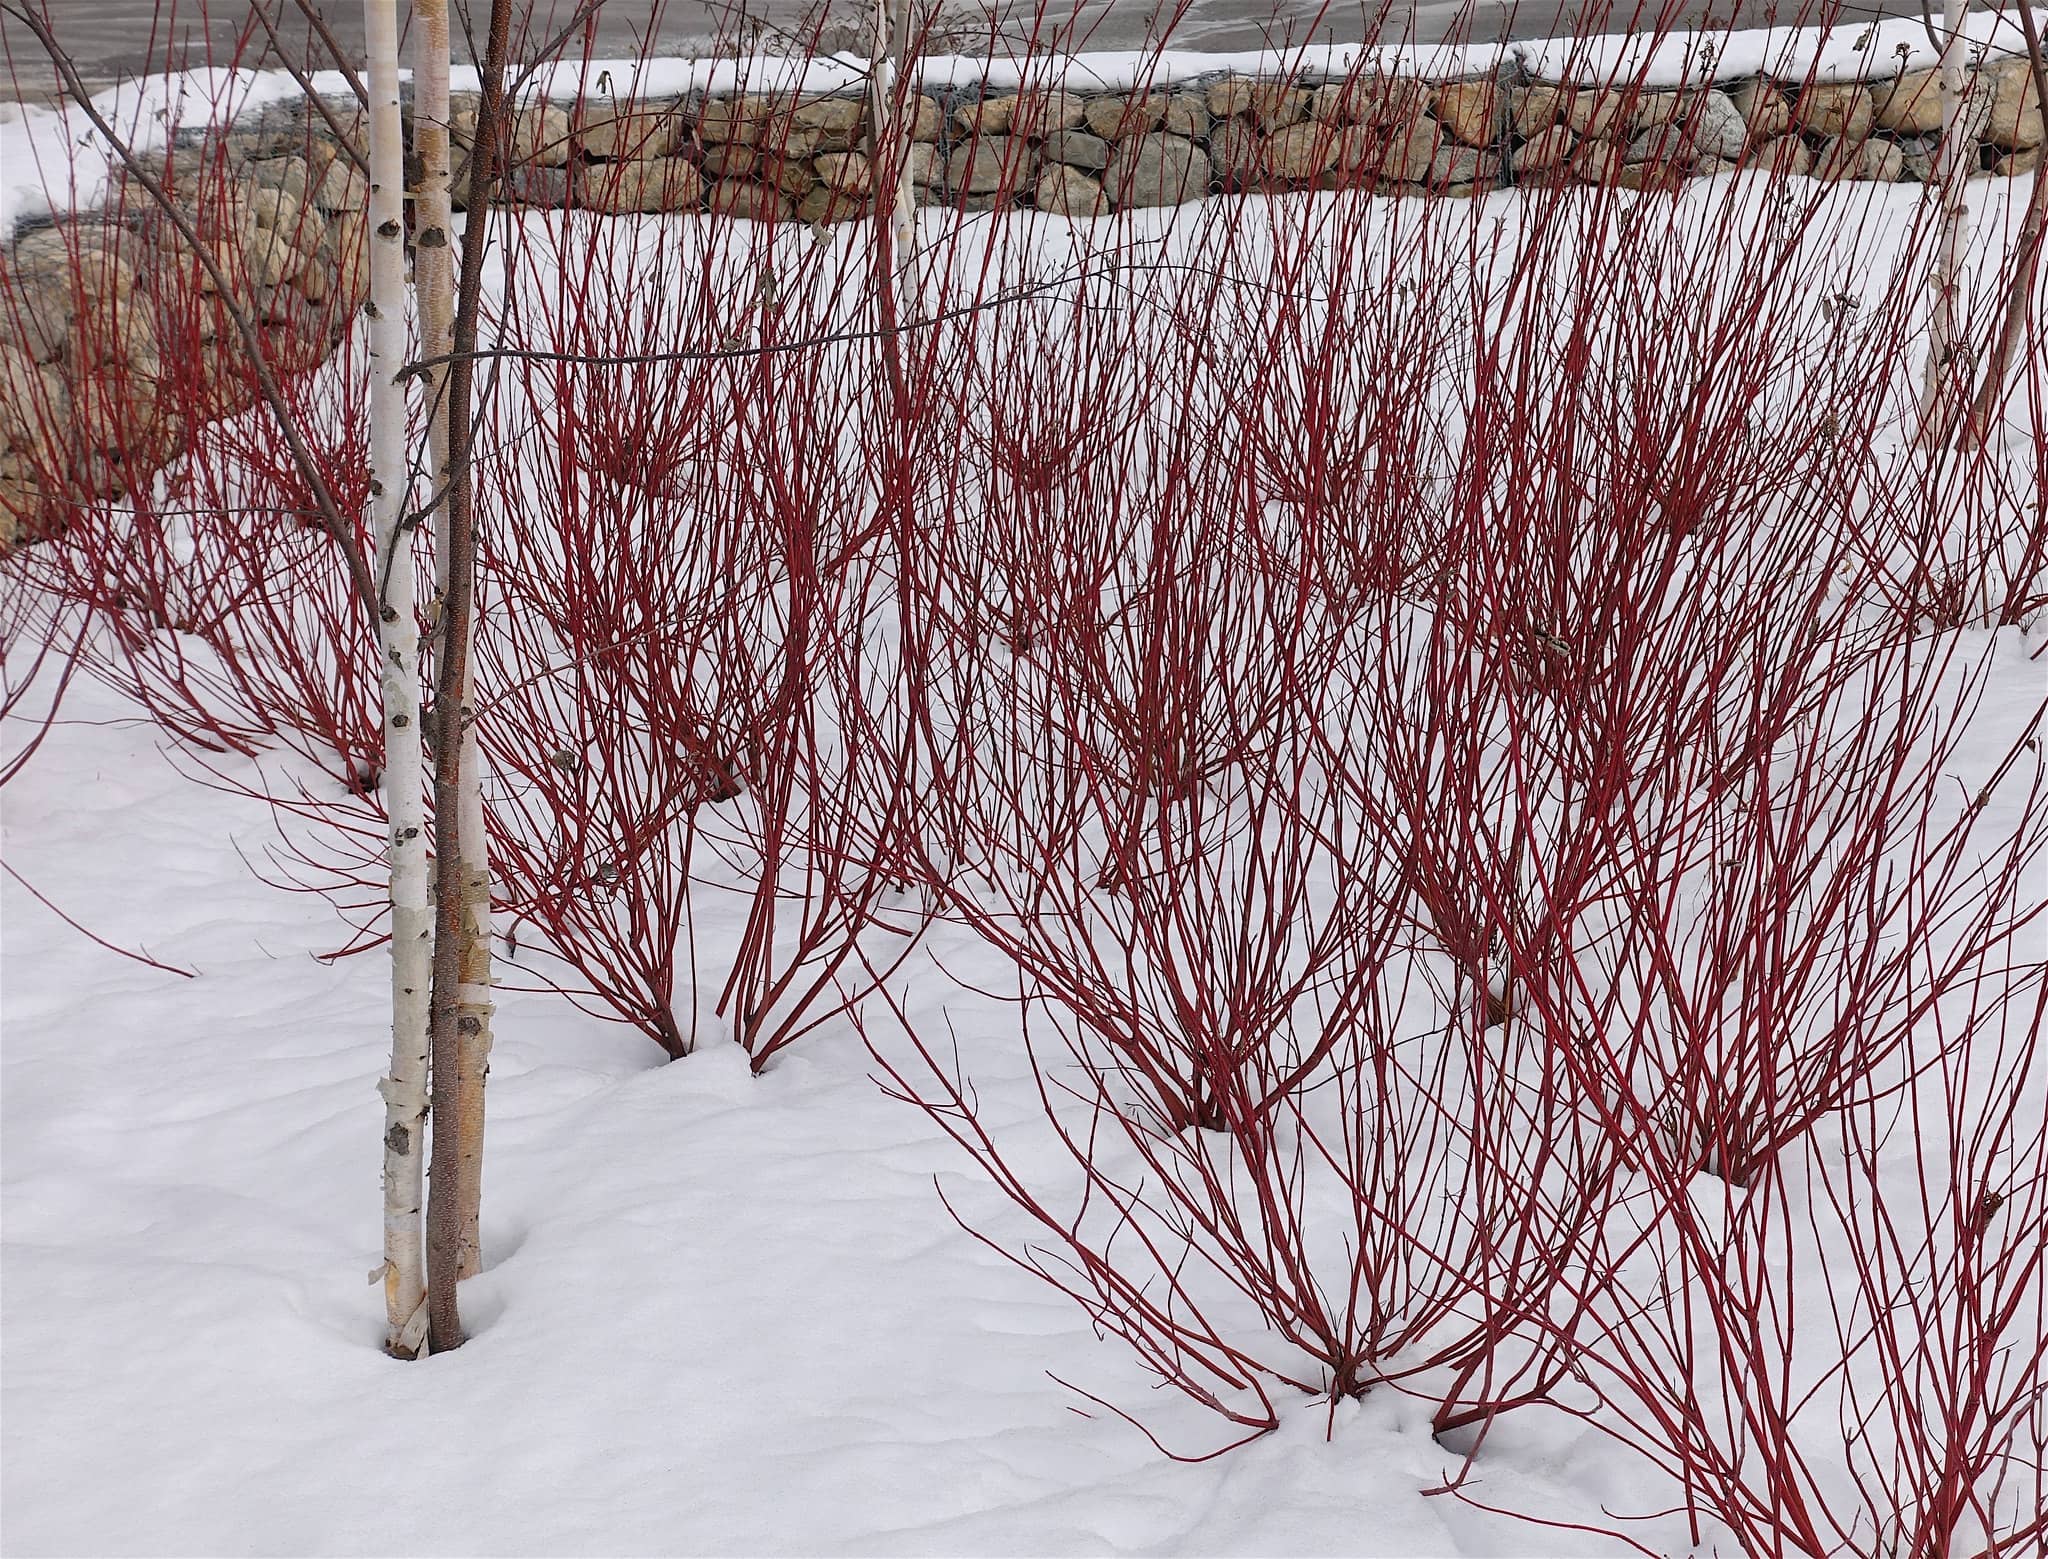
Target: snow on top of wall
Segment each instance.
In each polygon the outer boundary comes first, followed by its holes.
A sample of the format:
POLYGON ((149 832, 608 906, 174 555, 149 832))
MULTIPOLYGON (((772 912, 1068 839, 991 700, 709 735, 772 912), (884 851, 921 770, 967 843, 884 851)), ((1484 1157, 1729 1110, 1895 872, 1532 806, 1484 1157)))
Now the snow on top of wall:
MULTIPOLYGON (((1720 29, 1499 43, 1365 44, 1306 45, 1295 49, 1224 52, 1185 50, 1016 53, 1009 56, 927 56, 916 64, 919 84, 932 89, 964 88, 979 83, 998 89, 1057 80, 1069 89, 1110 91, 1146 85, 1171 85, 1218 74, 1339 76, 1374 69, 1444 81, 1477 75, 1512 64, 1535 79, 1670 87, 1712 76, 1735 78, 1766 74, 1794 82, 1876 80, 1937 65, 1939 52, 1921 18, 1842 21, 1832 26, 1720 29)), ((779 57, 566 61, 536 72, 529 88, 543 98, 657 96, 702 91, 842 91, 861 84, 867 63, 856 55, 820 58, 779 57)), ((2016 12, 1971 14, 1965 32, 1985 55, 2021 55, 2026 45, 2016 12)), ((458 69, 452 77, 456 90, 475 90, 476 72, 458 69)), ((2035 12, 2048 31, 2048 8, 2035 12)))
MULTIPOLYGON (((83 111, 68 103, 55 108, 0 101, 0 240, 10 236, 21 221, 64 211, 90 209, 104 200, 115 164, 111 146, 83 111)), ((121 82, 94 95, 91 101, 113 130, 138 153, 162 151, 178 126, 224 122, 297 97, 300 89, 287 72, 206 68, 121 82)), ((314 80, 319 91, 348 92, 340 73, 325 72, 314 80)))
MULTIPOLYGON (((1295 49, 1219 52, 1172 49, 926 57, 915 66, 918 82, 927 89, 961 89, 980 83, 998 90, 1056 81, 1069 89, 1108 91, 1176 84, 1219 74, 1342 76, 1368 69, 1449 81, 1515 65, 1532 78, 1555 81, 1632 83, 1655 88, 1676 86, 1708 76, 1735 78, 1766 74, 1794 82, 1876 80, 1937 65, 1939 51, 1920 18, 1888 18, 1821 26, 1675 31, 1656 36, 1612 35, 1503 43, 1365 44, 1306 45, 1295 49)), ((529 90, 551 101, 711 92, 796 90, 825 93, 860 86, 867 63, 856 55, 804 59, 780 57, 566 61, 536 72, 529 90)), ((1971 14, 1967 34, 1984 55, 2023 55, 2026 42, 2015 12, 1971 14)), ((456 90, 476 90, 476 72, 458 69, 451 76, 456 90)), ((2048 30, 2048 10, 2038 10, 2044 30, 2048 30)))
MULTIPOLYGON (((1806 26, 1668 33, 1660 37, 1615 35, 1525 43, 1512 46, 1527 73, 1543 79, 1583 82, 1624 81, 1664 88, 1708 76, 1735 78, 1765 75, 1796 83, 1880 80, 1939 64, 1939 47, 1923 19, 1910 17, 1842 21, 1831 27, 1806 26)), ((1964 32, 1985 55, 2025 54, 2025 37, 2016 13, 1976 13, 1967 16, 1964 32)))

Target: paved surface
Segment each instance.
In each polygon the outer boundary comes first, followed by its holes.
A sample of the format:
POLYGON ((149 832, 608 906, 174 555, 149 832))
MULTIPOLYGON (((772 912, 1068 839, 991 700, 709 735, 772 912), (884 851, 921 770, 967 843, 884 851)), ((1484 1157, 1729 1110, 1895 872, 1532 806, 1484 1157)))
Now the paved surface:
MULTIPOLYGON (((1415 41, 1525 39, 1570 35, 1578 31, 1628 32, 1658 10, 1658 0, 1388 0, 1388 7, 1300 0, 1189 0, 1171 38, 1176 47, 1231 50, 1314 41, 1359 42, 1377 21, 1380 37, 1399 37, 1412 25, 1415 41)), ((167 55, 182 64, 230 63, 240 34, 250 31, 260 52, 268 47, 247 0, 210 0, 203 27, 198 0, 25 0, 48 5, 58 40, 95 85, 162 65, 167 55)), ((681 54, 733 32, 740 8, 775 27, 798 28, 814 0, 609 0, 597 19, 595 55, 618 57, 650 52, 681 54)), ((1070 48, 1133 48, 1155 39, 1171 14, 1174 0, 1044 0, 1049 22, 1072 25, 1070 48)), ((1790 20, 1801 0, 1665 0, 1676 26, 1764 24, 1776 17, 1790 20)), ((55 80, 28 30, 0 16, 0 37, 15 78, 10 92, 0 71, 0 94, 47 97, 55 80)), ((361 61, 361 9, 350 0, 311 0, 353 63, 361 61)), ((268 0, 288 47, 304 55, 310 33, 295 0, 268 0)), ((535 36, 550 37, 574 14, 573 0, 532 0, 535 36)), ((948 6, 946 15, 968 17, 994 6, 1029 18, 1034 0, 974 0, 948 6)), ((1877 0, 1848 14, 1919 14, 1919 0, 1877 0)), ((458 11, 472 9, 480 27, 488 8, 484 0, 453 0, 458 11)), ((832 16, 856 15, 865 9, 836 0, 832 16)))

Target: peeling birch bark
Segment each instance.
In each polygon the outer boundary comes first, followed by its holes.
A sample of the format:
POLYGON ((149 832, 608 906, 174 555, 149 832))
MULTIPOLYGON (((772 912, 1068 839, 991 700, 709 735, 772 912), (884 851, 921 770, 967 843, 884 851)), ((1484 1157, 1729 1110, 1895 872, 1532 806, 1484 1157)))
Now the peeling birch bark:
POLYGON ((370 181, 368 334, 371 482, 384 750, 383 788, 388 820, 387 856, 391 921, 392 1041, 390 1069, 378 1088, 386 1103, 383 1139, 384 1265, 389 1353, 416 1357, 425 1339, 424 1181, 431 928, 427 892, 427 849, 419 711, 417 610, 413 556, 414 529, 406 514, 409 491, 405 384, 398 376, 406 365, 404 181, 395 0, 364 0, 369 94, 370 181))
POLYGON ((1936 165, 1936 182, 1942 204, 1938 247, 1930 282, 1931 304, 1928 349, 1921 398, 1922 419, 1937 448, 1944 444, 1957 415, 1956 399, 1969 393, 1967 375, 1960 391, 1956 388, 1955 360, 1961 348, 1961 287, 1970 233, 1966 186, 1976 161, 1978 119, 1975 88, 1969 76, 1965 24, 1968 0, 1944 0, 1940 83, 1942 130, 1936 165))
MULTIPOLYGON (((2029 325, 2041 306, 2035 294, 2040 273, 2044 235, 2048 235, 2048 156, 2035 164, 2028 204, 2015 250, 2013 274, 2008 286, 2004 316, 1972 402, 1964 437, 1979 446, 1989 439, 1999 416, 2005 382, 2029 325)), ((2027 47, 2029 67, 2035 83, 2038 108, 2044 130, 2048 132, 2048 58, 2044 58, 2042 39, 2030 5, 2022 5, 2018 12, 2027 47)))
POLYGON ((911 20, 909 0, 897 0, 892 22, 889 0, 875 0, 875 38, 870 77, 870 114, 878 165, 895 170, 892 184, 877 190, 877 224, 889 230, 894 269, 899 269, 912 259, 915 240, 914 206, 911 170, 911 117, 896 100, 898 83, 904 76, 911 20))

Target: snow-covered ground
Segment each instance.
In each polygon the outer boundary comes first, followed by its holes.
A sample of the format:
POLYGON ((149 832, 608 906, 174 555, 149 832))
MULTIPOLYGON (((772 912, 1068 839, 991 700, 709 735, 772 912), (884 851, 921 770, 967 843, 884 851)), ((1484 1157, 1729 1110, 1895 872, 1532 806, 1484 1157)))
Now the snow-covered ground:
MULTIPOLYGON (((1149 1552, 1428 1555, 1621 1552, 1419 1494, 1456 1467, 1429 1435, 1426 1408, 1390 1393, 1337 1412, 1306 1401, 1279 1433, 1222 1459, 1181 1466, 1046 1375, 1135 1407, 1179 1451, 1215 1445, 1215 1421, 1162 1393, 1071 1304, 962 1233, 939 1204, 933 1176, 992 1233, 1019 1232, 922 1113, 882 1096, 860 1039, 844 1025, 809 1038, 760 1079, 727 1043, 668 1066, 645 1040, 542 996, 503 996, 493 1066, 484 1230, 490 1269, 463 1289, 471 1344, 418 1365, 383 1357, 377 1181, 385 971, 376 955, 323 964, 339 928, 325 904, 261 885, 242 861, 274 837, 267 808, 193 784, 112 695, 81 686, 53 738, 4 798, 7 865, 98 936, 194 972, 188 980, 119 958, 69 929, 10 877, 4 887, 4 1540, 8 1554, 1149 1552)), ((1488 1500, 1569 1521, 1609 1507, 1657 1509, 1663 1491, 1589 1437, 1506 1423, 1494 1438, 1481 1492, 1488 1500)), ((920 1009, 950 1008, 993 1121, 1037 1114, 1010 1011, 927 975, 920 1009)), ((956 969, 973 966, 965 934, 937 930, 930 953, 956 969)))
MULTIPOLYGON (((1558 1527, 1527 1525, 1426 1493, 1459 1465, 1429 1434, 1427 1405, 1384 1390, 1359 1403, 1290 1402, 1279 1432, 1213 1461, 1177 1462, 1081 1391, 1134 1413, 1174 1451, 1197 1455, 1219 1444, 1218 1421, 1157 1383, 1078 1308, 962 1232, 933 1184, 989 1239, 1015 1248, 1035 1232, 919 1111, 885 1096, 862 1036, 842 1020, 805 1039, 757 1080, 736 1047, 717 1038, 670 1066, 647 1041, 554 997, 504 992, 497 1015, 484 1200, 486 1271, 463 1289, 469 1345, 414 1365, 382 1356, 383 1296, 364 1278, 380 1257, 378 1078, 388 1054, 386 966, 377 955, 322 961, 348 933, 324 901, 264 884, 250 868, 276 837, 274 815, 256 800, 199 784, 132 708, 81 679, 49 741, 0 802, 0 918, 0 1078, 4 1312, 0 1533, 8 1553, 1316 1553, 1490 1556, 1626 1552, 1569 1524, 1674 1509, 1676 1488, 1582 1424, 1557 1413, 1510 1414, 1489 1435, 1470 1493, 1558 1527), (126 960, 65 924, 36 894, 106 941, 191 972, 189 978, 126 960)), ((968 931, 940 925, 897 979, 919 1024, 957 1034, 990 1130, 1028 1135, 1043 1117, 1013 1008, 978 993, 1002 973, 968 931)), ((1970 761, 2001 751, 2039 706, 2041 630, 1960 636, 1991 661, 1970 761)), ((1884 276, 1887 226, 1850 216, 1840 264, 1884 276)), ((1972 188, 1981 233, 2009 233, 2017 203, 2005 186, 1972 188)), ((1690 1550, 1682 1514, 1631 1529, 1653 1553, 1690 1550)), ((1834 196, 1903 225, 1917 189, 1834 196)), ((1723 179, 1687 194, 1690 212, 1733 186, 1723 179)), ((652 220, 622 230, 658 246, 670 230, 652 220)), ((1462 211, 1506 222, 1512 196, 1462 211)))

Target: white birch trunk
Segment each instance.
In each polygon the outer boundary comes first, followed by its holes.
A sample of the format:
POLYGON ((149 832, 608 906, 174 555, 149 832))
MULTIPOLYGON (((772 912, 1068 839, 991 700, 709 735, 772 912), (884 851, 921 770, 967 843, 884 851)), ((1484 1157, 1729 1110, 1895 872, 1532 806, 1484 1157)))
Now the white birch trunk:
POLYGON ((870 78, 870 117, 875 130, 874 158, 878 167, 895 167, 894 187, 880 207, 886 207, 886 221, 890 229, 893 270, 907 265, 912 257, 915 238, 913 186, 910 161, 912 126, 910 115, 894 111, 895 83, 903 73, 910 21, 908 0, 897 0, 892 27, 891 0, 875 0, 874 39, 870 78), (882 142, 886 130, 888 145, 886 154, 882 142))
POLYGON ((414 283, 420 321, 422 358, 433 365, 426 371, 431 467, 430 511, 438 529, 445 507, 448 446, 446 407, 447 364, 441 362, 452 350, 455 277, 452 222, 449 84, 448 17, 446 0, 415 0, 414 18, 418 33, 414 62, 414 144, 421 171, 416 200, 414 283))
POLYGON ((405 522, 409 496, 406 391, 398 375, 406 364, 403 132, 400 108, 396 0, 364 0, 368 76, 370 178, 368 331, 371 485, 376 575, 380 585, 379 625, 392 963, 392 1049, 389 1075, 379 1085, 384 1101, 384 1277, 390 1353, 416 1357, 426 1332, 423 1220, 431 922, 429 911, 412 527, 405 522))
POLYGON ((1970 78, 1965 30, 1967 0, 1944 0, 1940 84, 1942 123, 1936 181, 1942 203, 1938 248, 1930 281, 1931 304, 1929 345, 1921 400, 1922 417, 1937 445, 1945 442, 1970 387, 1967 378, 1958 387, 1952 368, 1961 346, 1961 285, 1970 233, 1966 186, 1976 163, 1978 119, 1975 85, 1970 78))

